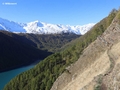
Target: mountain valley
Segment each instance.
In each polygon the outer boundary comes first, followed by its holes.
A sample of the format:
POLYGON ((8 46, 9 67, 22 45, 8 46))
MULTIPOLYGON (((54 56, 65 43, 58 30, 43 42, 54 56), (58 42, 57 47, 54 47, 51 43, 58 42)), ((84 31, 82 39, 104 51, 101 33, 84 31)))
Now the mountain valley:
POLYGON ((27 65, 32 63, 39 59, 43 59, 49 55, 58 51, 67 43, 79 37, 80 37, 80 35, 70 34, 57 34, 55 35, 51 34, 47 35, 33 34, 25 34, 23 33, 17 34, 6 31, 2 31, 1 29, 0 34, 0 52, 1 50, 0 55, 1 55, 0 60, 1 61, 0 66, 0 72, 3 71, 10 70, 19 67, 27 65))
POLYGON ((41 22, 37 21, 25 24, 20 23, 16 23, 12 21, 6 20, 0 18, 0 52, 0 56, 1 54, 0 61, 0 72, 10 69, 16 68, 20 66, 26 65, 39 59, 43 59, 33 68, 20 74, 13 78, 10 82, 6 84, 3 90, 119 90, 120 88, 120 69, 119 71, 120 65, 120 10, 113 9, 109 14, 109 15, 96 24, 90 24, 86 26, 68 26, 48 24, 41 22), (21 29, 12 29, 13 25, 14 27, 18 27, 21 29), (5 21, 7 24, 6 26, 5 21))

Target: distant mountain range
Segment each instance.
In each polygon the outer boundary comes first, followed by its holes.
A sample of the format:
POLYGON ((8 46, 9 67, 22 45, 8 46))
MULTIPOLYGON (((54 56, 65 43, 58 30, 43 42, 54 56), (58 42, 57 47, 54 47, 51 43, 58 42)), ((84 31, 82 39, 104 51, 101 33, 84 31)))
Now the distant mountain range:
POLYGON ((35 33, 40 34, 53 34, 68 33, 73 33, 75 34, 82 35, 84 34, 92 28, 95 24, 96 23, 92 23, 80 26, 81 25, 73 26, 69 25, 53 24, 46 23, 37 21, 35 21, 28 23, 20 23, 12 21, 6 19, 0 18, 0 29, 3 30, 7 30, 7 31, 19 33, 19 32, 26 33, 32 33, 37 34, 35 33))

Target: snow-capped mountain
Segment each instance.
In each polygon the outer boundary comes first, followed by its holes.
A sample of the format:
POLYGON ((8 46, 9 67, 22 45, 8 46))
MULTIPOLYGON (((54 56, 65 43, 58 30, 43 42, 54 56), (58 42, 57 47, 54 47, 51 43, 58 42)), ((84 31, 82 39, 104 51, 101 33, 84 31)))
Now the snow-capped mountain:
POLYGON ((0 18, 0 28, 1 30, 5 30, 13 32, 18 32, 27 33, 42 34, 51 34, 66 33, 72 33, 79 34, 83 35, 84 34, 92 28, 90 27, 92 27, 96 24, 92 23, 81 26, 80 25, 74 26, 67 25, 55 24, 50 24, 42 22, 36 21, 35 21, 28 23, 19 23, 5 19, 0 18))
POLYGON ((6 30, 12 32, 26 32, 26 30, 22 27, 25 25, 12 21, 8 21, 10 20, 0 18, 0 29, 2 30, 6 30))

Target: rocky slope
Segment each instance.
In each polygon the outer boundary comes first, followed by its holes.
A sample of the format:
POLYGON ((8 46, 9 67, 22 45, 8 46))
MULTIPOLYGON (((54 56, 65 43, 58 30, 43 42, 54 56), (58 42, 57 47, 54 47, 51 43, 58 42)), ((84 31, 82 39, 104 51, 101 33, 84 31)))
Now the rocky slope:
POLYGON ((101 36, 97 36, 99 37, 83 51, 83 53, 78 60, 73 64, 67 68, 66 67, 66 72, 65 72, 60 76, 57 79, 54 83, 51 89, 52 90, 119 90, 120 88, 120 69, 119 71, 120 65, 120 38, 120 11, 119 11, 109 27, 107 29, 101 36))

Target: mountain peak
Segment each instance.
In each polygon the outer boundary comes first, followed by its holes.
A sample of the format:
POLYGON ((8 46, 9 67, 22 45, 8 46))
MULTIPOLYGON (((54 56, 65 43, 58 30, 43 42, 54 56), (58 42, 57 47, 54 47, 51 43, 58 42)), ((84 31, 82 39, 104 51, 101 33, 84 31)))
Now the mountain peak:
POLYGON ((40 21, 36 20, 34 22, 38 23, 40 21))

